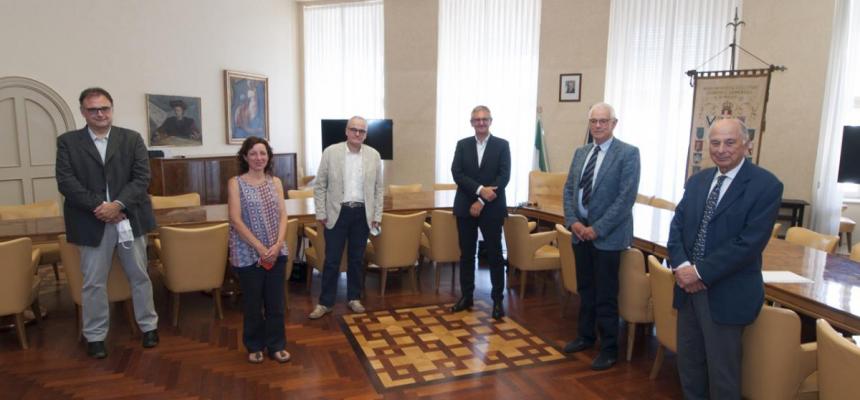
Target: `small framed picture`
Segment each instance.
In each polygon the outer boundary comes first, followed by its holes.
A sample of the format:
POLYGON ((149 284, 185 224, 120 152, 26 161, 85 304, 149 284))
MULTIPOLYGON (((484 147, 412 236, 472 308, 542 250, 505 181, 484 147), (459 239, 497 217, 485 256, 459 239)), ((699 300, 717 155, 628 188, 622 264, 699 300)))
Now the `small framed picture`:
POLYGON ((581 99, 581 92, 582 74, 578 73, 560 74, 559 102, 579 102, 581 99))
POLYGON ((166 95, 146 94, 147 115, 149 143, 150 146, 202 146, 201 109, 201 98, 197 97, 166 95))
POLYGON ((257 136, 269 140, 268 107, 268 78, 264 76, 225 70, 225 87, 227 131, 227 144, 241 144, 246 137, 257 136))

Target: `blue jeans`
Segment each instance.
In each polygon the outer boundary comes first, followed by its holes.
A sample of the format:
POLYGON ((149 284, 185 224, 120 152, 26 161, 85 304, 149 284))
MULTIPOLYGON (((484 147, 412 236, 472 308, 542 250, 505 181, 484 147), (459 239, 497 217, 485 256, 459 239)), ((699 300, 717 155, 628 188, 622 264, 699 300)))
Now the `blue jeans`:
POLYGON ((324 235, 326 244, 325 259, 322 277, 321 291, 319 302, 323 306, 332 307, 335 302, 337 291, 337 284, 340 274, 339 268, 345 243, 347 247, 347 297, 348 301, 360 299, 362 287, 362 274, 363 260, 369 233, 369 228, 367 221, 364 206, 352 208, 344 206, 341 210, 336 223, 332 229, 325 229, 324 235))
POLYGON ((279 256, 270 271, 256 265, 241 267, 234 267, 234 271, 238 275, 242 291, 244 320, 243 324, 243 342, 249 353, 266 350, 271 354, 285 349, 285 328, 284 324, 285 304, 285 274, 286 256, 279 256))

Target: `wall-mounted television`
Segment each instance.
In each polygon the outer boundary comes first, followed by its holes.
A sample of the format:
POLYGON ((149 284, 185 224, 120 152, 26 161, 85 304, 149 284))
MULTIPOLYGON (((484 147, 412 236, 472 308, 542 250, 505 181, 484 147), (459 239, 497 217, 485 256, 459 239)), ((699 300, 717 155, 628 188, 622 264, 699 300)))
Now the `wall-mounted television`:
POLYGON ((837 181, 840 183, 849 183, 860 184, 860 156, 857 155, 860 154, 860 126, 844 126, 840 162, 838 172, 838 177, 837 181))
MULTIPOLYGON (((390 119, 371 119, 367 121, 368 123, 368 132, 365 144, 375 149, 379 152, 382 159, 387 160, 393 160, 393 121, 390 119)), ((321 119, 322 145, 323 150, 333 144, 346 141, 346 133, 347 119, 321 119)))

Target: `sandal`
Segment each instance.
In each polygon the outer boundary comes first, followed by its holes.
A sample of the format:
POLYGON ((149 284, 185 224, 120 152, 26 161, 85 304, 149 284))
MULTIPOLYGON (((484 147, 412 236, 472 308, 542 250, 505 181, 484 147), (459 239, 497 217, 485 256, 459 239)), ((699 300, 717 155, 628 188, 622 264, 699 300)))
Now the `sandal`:
POLYGON ((259 364, 263 362, 264 360, 263 353, 260 351, 256 351, 258 352, 253 352, 248 354, 248 362, 254 364, 259 364))
POLYGON ((290 353, 284 350, 281 350, 270 354, 270 357, 280 363, 284 363, 289 362, 291 358, 290 353))

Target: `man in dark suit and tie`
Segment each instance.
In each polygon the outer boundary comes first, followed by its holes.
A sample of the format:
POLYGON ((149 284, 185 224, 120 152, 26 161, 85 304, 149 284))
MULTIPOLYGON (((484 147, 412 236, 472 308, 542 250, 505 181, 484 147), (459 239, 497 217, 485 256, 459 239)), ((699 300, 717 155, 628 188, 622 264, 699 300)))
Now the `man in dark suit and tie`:
POLYGON ((569 353, 578 352, 592 347, 596 341, 598 331, 600 336, 600 351, 590 367, 595 370, 609 369, 616 363, 618 351, 618 283, 620 253, 632 244, 633 228, 632 208, 637 194, 640 174, 640 161, 638 148, 613 137, 617 119, 613 107, 605 103, 597 103, 589 111, 589 129, 593 142, 577 149, 573 158, 564 190, 565 224, 573 234, 572 240, 576 263, 577 287, 580 297, 580 306, 578 322, 578 337, 565 346, 564 351, 569 353))
POLYGON ((457 218, 460 253, 460 279, 462 296, 452 308, 453 313, 470 308, 473 303, 477 233, 480 228, 486 246, 492 285, 491 295, 493 302, 492 317, 498 320, 504 317, 503 299, 504 281, 504 261, 502 256, 501 241, 502 226, 507 215, 505 189, 510 177, 511 157, 508 141, 489 134, 492 118, 490 110, 485 106, 479 105, 472 110, 470 122, 475 132, 475 136, 462 139, 457 144, 451 169, 454 180, 457 185, 453 211, 457 218))
POLYGON ((764 290, 762 276, 762 252, 768 242, 781 200, 783 185, 774 175, 745 159, 750 143, 745 125, 737 119, 724 119, 716 122, 709 131, 708 142, 710 157, 717 166, 697 173, 688 180, 682 200, 677 206, 671 226, 668 245, 670 266, 674 267, 677 285, 674 290, 674 306, 678 311, 677 349, 679 371, 685 399, 741 399, 741 373, 742 335, 744 327, 756 319, 764 300, 764 290))
POLYGON ((88 354, 96 359, 108 356, 104 342, 109 326, 109 312, 106 285, 115 250, 130 284, 137 323, 143 333, 143 348, 155 347, 158 343, 157 324, 158 320, 153 301, 151 282, 147 273, 146 243, 145 234, 156 227, 148 191, 150 176, 146 147, 139 133, 112 125, 113 100, 108 92, 100 88, 90 88, 83 91, 79 97, 80 111, 87 124, 83 129, 63 133, 57 140, 56 178, 59 190, 64 196, 64 217, 68 241, 79 246, 83 279, 82 295, 83 335, 88 343, 88 354))

